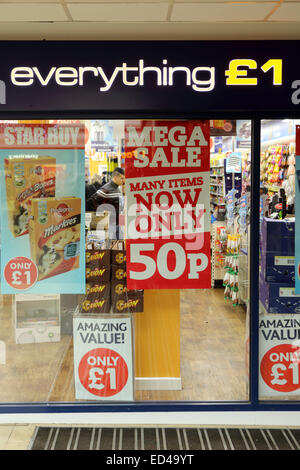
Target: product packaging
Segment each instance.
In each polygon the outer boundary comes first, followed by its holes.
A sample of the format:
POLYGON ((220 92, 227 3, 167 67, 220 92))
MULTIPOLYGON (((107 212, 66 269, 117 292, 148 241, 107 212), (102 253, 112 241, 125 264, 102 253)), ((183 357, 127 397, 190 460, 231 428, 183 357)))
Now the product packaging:
POLYGON ((111 254, 111 261, 112 265, 113 265, 121 267, 126 267, 126 254, 125 243, 123 240, 119 240, 112 243, 111 254))
POLYGON ((33 156, 16 155, 12 156, 8 156, 4 161, 8 219, 8 225, 14 237, 18 237, 28 233, 28 203, 32 198, 51 197, 55 197, 56 169, 56 158, 49 156, 33 156))
POLYGON ((300 313, 300 295, 295 295, 295 288, 288 283, 288 284, 282 282, 278 283, 272 282, 266 282, 260 274, 260 281, 259 285, 260 295, 260 300, 264 307, 267 313, 288 313, 293 314, 300 313))
POLYGON ((275 220, 267 218, 263 218, 261 228, 261 274, 263 279, 268 282, 280 282, 294 284, 295 278, 295 263, 294 259, 295 251, 295 224, 294 219, 275 220))
POLYGON ((31 199, 29 202, 29 231, 31 258, 35 263, 38 269, 38 281, 70 271, 79 267, 80 243, 81 213, 81 199, 74 197, 67 197, 65 198, 49 198, 31 199))
POLYGON ((99 248, 94 244, 88 244, 88 248, 86 250, 86 293, 82 300, 80 307, 82 313, 109 313, 111 306, 110 290, 111 256, 110 249, 107 248, 103 249, 99 248))
POLYGON ((122 294, 115 294, 112 298, 112 309, 114 313, 132 313, 143 312, 144 308, 144 290, 128 290, 122 294))

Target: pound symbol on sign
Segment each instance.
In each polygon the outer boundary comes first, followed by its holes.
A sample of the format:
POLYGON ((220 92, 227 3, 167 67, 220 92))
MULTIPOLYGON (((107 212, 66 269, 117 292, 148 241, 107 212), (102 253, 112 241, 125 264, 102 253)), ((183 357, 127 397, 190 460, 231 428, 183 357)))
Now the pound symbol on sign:
POLYGON ((286 384, 287 380, 285 379, 280 379, 284 374, 281 372, 279 372, 279 369, 284 370, 286 370, 286 366, 283 364, 277 364, 272 367, 272 374, 270 375, 274 377, 271 382, 273 384, 282 385, 286 384))
POLYGON ((101 377, 97 376, 96 374, 103 376, 104 374, 103 370, 101 368, 93 367, 95 368, 91 368, 89 374, 89 381, 91 381, 91 382, 88 386, 88 387, 94 389, 101 390, 105 387, 104 386, 101 382, 101 377))

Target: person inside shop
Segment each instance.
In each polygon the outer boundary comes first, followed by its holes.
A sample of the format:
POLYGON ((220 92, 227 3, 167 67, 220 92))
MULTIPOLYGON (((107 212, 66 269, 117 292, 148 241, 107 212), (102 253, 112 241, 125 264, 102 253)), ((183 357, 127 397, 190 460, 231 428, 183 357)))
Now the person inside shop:
POLYGON ((101 175, 95 174, 93 175, 92 180, 92 184, 95 186, 96 190, 101 189, 99 188, 103 186, 107 183, 106 176, 106 172, 102 172, 102 174, 101 175))
POLYGON ((106 176, 106 172, 104 172, 106 171, 102 172, 102 175, 101 186, 104 186, 107 182, 106 176))
POLYGON ((123 209, 123 195, 121 189, 125 182, 125 177, 124 170, 118 166, 113 172, 111 180, 99 189, 86 200, 86 211, 102 212, 106 210, 109 212, 109 239, 120 239, 119 215, 123 209))
MULTIPOLYGON (((87 201, 97 190, 96 186, 92 183, 85 182, 85 200, 87 201)), ((87 208, 86 209, 87 211, 87 208)))

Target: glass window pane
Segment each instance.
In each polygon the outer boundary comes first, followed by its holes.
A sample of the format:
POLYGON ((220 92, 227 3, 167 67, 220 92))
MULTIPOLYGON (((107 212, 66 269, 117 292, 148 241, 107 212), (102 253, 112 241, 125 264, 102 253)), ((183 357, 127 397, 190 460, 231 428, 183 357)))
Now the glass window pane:
POLYGON ((297 233, 298 235, 296 211, 297 213, 299 190, 297 180, 298 157, 295 146, 297 121, 289 119, 281 120, 264 120, 261 124, 261 181, 260 254, 259 305, 259 358, 260 368, 259 395, 261 400, 299 400, 299 351, 300 299, 298 289, 297 233))
POLYGON ((0 403, 60 402, 177 401, 248 401, 249 367, 249 322, 251 147, 251 121, 233 120, 130 120, 42 121, 2 121, 2 134, 9 138, 1 151, 1 249, 0 362, 1 374, 0 403), (84 142, 76 140, 83 135, 84 142))

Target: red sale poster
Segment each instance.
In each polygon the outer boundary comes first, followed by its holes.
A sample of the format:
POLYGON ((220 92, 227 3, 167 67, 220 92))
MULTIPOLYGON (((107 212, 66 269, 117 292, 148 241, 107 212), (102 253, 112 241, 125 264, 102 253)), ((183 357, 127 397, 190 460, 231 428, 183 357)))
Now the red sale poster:
POLYGON ((211 284, 210 249, 209 171, 210 167, 209 154, 209 121, 130 121, 125 123, 125 144, 126 162, 125 171, 126 181, 125 185, 127 210, 126 215, 127 281, 129 289, 180 289, 209 288, 211 284))

